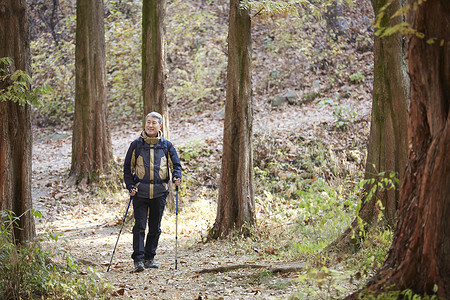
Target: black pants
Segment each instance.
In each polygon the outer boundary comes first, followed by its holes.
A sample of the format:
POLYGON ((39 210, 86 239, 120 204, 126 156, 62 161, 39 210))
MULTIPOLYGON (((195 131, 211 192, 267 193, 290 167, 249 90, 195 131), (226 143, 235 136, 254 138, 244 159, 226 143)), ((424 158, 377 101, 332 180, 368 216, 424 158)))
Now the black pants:
POLYGON ((132 259, 135 261, 140 261, 153 259, 156 254, 159 239, 161 232, 160 226, 162 217, 166 202, 166 196, 153 199, 149 199, 134 197, 133 204, 135 223, 133 230, 133 250, 132 259), (144 246, 145 231, 147 223, 147 219, 149 229, 145 244, 144 246))

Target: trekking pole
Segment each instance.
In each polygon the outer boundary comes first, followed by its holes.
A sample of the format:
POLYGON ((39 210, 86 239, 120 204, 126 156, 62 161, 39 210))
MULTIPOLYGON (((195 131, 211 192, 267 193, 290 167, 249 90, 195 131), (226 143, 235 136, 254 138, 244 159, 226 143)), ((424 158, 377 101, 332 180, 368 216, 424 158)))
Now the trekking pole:
POLYGON ((117 240, 116 241, 114 249, 112 254, 111 259, 106 272, 109 272, 112 262, 116 249, 120 236, 121 233, 124 226, 125 221, 130 205, 132 201, 133 197, 130 197, 126 211, 124 216, 123 219, 122 223, 117 240))
POLYGON ((176 234, 175 241, 176 239, 175 256, 175 270, 177 270, 177 252, 178 238, 177 234, 178 228, 178 186, 176 186, 176 234))

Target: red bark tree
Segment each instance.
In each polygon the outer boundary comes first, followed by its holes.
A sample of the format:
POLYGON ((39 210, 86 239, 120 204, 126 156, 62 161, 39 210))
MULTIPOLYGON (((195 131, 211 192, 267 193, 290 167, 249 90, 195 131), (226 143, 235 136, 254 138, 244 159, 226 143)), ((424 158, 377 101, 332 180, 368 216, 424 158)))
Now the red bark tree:
POLYGON ((253 185, 252 125, 253 119, 253 111, 251 77, 251 20, 248 9, 240 8, 240 0, 230 0, 230 14, 229 21, 227 87, 224 129, 222 167, 216 219, 213 227, 209 233, 209 237, 215 239, 228 236, 235 229, 244 234, 249 234, 249 229, 255 222, 255 209, 253 185))
POLYGON ((169 119, 168 102, 166 96, 166 88, 165 84, 166 78, 166 52, 165 29, 166 0, 157 0, 155 1, 143 1, 142 16, 142 86, 144 105, 144 116, 153 111, 160 113, 163 117, 164 121, 162 130, 165 138, 170 139, 169 126, 169 119))
POLYGON ((111 141, 107 118, 106 78, 105 57, 104 16, 104 5, 103 0, 77 0, 77 17, 75 61, 76 75, 75 108, 73 126, 72 155, 72 164, 70 174, 73 182, 79 184, 97 180, 98 176, 107 170, 112 157, 111 141))
MULTIPOLYGON (((0 101, 0 210, 12 210, 17 217, 32 208, 31 187, 32 153, 31 109, 28 104, 20 105, 11 101, 0 101)), ((8 0, 0 2, 0 57, 9 57, 13 59, 13 65, 9 67, 11 74, 18 69, 30 74, 30 67, 29 29, 28 25, 26 0, 8 0)), ((31 240, 35 235, 34 218, 29 214, 25 214, 20 220, 19 227, 23 230, 15 230, 15 238, 19 241, 31 240)), ((9 81, 0 81, 0 90, 8 87, 9 81)))
MULTIPOLYGON (((408 111, 408 96, 409 78, 407 74, 405 57, 406 53, 402 34, 398 32, 389 36, 381 37, 375 35, 374 46, 374 66, 373 99, 371 117, 371 127, 368 146, 368 151, 365 176, 368 183, 371 178, 376 180, 374 184, 366 183, 363 189, 368 192, 380 182, 377 174, 394 172, 398 174, 398 178, 402 180, 407 160, 407 137, 405 133, 407 129, 408 111)), ((331 244, 329 248, 357 248, 360 237, 360 220, 364 225, 364 229, 369 230, 377 225, 394 227, 397 214, 399 195, 399 189, 378 189, 371 197, 365 195, 362 200, 361 208, 357 217, 343 234, 331 244), (377 219, 381 208, 378 202, 382 204, 384 217, 381 221, 377 219)), ((379 26, 389 28, 402 22, 403 15, 393 17, 396 12, 402 8, 402 0, 372 0, 376 20, 381 17, 379 26)))

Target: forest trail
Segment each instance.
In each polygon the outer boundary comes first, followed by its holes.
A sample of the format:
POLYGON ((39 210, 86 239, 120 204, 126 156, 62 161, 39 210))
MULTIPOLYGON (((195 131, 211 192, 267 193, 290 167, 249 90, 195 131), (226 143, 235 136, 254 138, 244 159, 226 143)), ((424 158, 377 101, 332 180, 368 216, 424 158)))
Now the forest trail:
MULTIPOLYGON (((202 220, 204 224, 196 224, 192 215, 185 215, 181 206, 178 218, 178 269, 175 271, 175 214, 165 211, 162 222, 162 232, 155 262, 159 264, 159 269, 146 270, 140 273, 133 273, 131 223, 132 209, 131 207, 116 250, 111 270, 106 271, 120 228, 120 224, 129 199, 125 190, 120 198, 107 203, 102 203, 84 187, 65 186, 70 166, 71 132, 55 132, 34 128, 33 165, 33 206, 44 214, 36 223, 38 236, 47 233, 62 233, 57 243, 47 243, 48 247, 66 250, 80 262, 82 270, 92 266, 113 286, 115 293, 113 298, 136 299, 286 299, 296 291, 298 275, 296 271, 284 272, 282 268, 302 269, 302 262, 275 261, 265 261, 261 254, 271 249, 243 249, 235 246, 240 240, 217 241, 203 244, 204 228, 215 221, 215 199, 200 199, 192 204, 197 206, 199 210, 207 210, 208 220, 202 220), (230 267, 229 271, 221 273, 219 267, 230 267), (274 270, 275 274, 266 277, 267 272, 274 270), (243 269, 238 265, 252 265, 243 269)), ((295 134, 307 139, 317 134, 317 127, 320 123, 333 122, 332 107, 311 104, 306 106, 290 106, 275 110, 268 108, 257 108, 254 117, 254 131, 278 135, 295 134)), ((171 139, 176 146, 195 138, 221 140, 223 121, 210 115, 171 120, 171 139)), ((129 144, 140 132, 139 126, 127 128, 113 128, 112 135, 114 158, 119 161, 124 157, 129 144)), ((361 120, 369 118, 369 103, 359 102, 361 107, 357 108, 361 120)))

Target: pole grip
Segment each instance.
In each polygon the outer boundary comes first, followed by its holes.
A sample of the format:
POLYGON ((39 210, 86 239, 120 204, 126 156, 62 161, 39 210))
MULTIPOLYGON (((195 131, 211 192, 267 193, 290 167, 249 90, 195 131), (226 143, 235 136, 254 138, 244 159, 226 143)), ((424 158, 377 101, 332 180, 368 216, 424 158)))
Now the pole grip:
POLYGON ((176 192, 176 214, 178 214, 178 186, 175 186, 176 192))
POLYGON ((176 186, 176 227, 175 232, 176 230, 175 241, 175 270, 177 270, 177 264, 178 264, 177 260, 177 256, 178 240, 178 186, 176 186))

